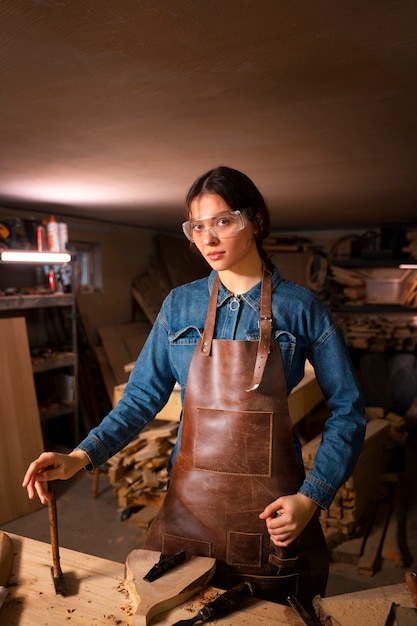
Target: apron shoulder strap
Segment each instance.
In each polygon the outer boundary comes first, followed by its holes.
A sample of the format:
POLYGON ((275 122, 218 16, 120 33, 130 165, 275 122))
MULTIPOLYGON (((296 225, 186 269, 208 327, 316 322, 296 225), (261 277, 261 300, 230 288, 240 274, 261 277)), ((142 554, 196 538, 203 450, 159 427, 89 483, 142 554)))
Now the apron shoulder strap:
POLYGON ((205 324, 202 340, 200 346, 201 353, 205 356, 209 356, 211 352, 211 345, 213 339, 217 305, 219 282, 219 276, 216 275, 213 285, 208 308, 205 324))
MULTIPOLYGON (((270 272, 264 268, 262 283, 259 325, 260 334, 252 381, 250 385, 246 390, 247 392, 255 390, 258 388, 261 382, 269 353, 271 348, 272 318, 271 309, 272 281, 270 272)), ((204 356, 210 356, 215 324, 217 305, 219 282, 219 276, 217 275, 214 281, 210 298, 200 350, 204 356)))
POLYGON ((272 293, 272 281, 270 272, 264 268, 262 283, 260 317, 258 322, 260 333, 259 341, 253 376, 251 384, 245 391, 249 392, 257 389, 261 383, 267 360, 271 347, 272 323, 271 303, 272 293))

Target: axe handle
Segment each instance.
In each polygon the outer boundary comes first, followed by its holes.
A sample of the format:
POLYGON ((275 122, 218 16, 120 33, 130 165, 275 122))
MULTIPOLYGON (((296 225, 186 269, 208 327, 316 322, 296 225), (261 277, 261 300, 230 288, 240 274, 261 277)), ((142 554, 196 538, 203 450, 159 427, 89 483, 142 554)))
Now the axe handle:
POLYGON ((57 515, 56 500, 54 482, 52 481, 48 481, 48 490, 51 496, 48 502, 48 513, 50 533, 50 537, 53 561, 53 574, 55 579, 63 575, 60 566, 59 547, 58 536, 57 515))

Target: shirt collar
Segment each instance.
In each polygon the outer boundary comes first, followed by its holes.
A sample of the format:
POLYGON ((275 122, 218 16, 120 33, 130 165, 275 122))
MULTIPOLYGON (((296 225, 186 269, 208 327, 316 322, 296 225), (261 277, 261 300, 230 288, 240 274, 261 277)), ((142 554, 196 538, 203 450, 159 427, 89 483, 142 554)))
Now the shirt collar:
MULTIPOLYGON (((260 311, 261 289, 261 281, 260 281, 247 292, 243 294, 239 294, 239 297, 247 303, 255 311, 260 311)), ((217 307, 221 306, 226 301, 235 297, 231 292, 226 289, 220 281, 219 284, 219 289, 217 307)), ((272 275, 272 290, 274 290, 281 280, 280 274, 276 266, 272 264, 268 264, 268 268, 272 275)), ((212 291, 214 281, 217 274, 216 270, 212 270, 208 279, 209 291, 212 291)))

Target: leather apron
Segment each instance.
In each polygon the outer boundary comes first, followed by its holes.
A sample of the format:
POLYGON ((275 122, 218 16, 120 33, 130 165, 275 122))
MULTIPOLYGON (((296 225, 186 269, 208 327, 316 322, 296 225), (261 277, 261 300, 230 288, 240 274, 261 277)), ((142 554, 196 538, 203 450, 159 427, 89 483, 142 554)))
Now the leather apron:
POLYGON ((259 513, 280 495, 296 494, 305 476, 295 458, 283 367, 278 343, 271 338, 271 275, 265 270, 262 283, 259 342, 213 339, 216 314, 219 277, 214 283, 209 305, 203 337, 197 346, 191 362, 184 401, 181 447, 172 470, 170 484, 165 500, 149 530, 144 547, 170 554, 182 549, 189 555, 215 557, 217 561, 213 584, 226 589, 246 579, 253 584, 256 596, 283 603, 289 594, 309 604, 316 593, 324 596, 328 572, 328 550, 316 514, 299 537, 286 549, 277 548, 271 542, 264 520, 259 520, 259 513))

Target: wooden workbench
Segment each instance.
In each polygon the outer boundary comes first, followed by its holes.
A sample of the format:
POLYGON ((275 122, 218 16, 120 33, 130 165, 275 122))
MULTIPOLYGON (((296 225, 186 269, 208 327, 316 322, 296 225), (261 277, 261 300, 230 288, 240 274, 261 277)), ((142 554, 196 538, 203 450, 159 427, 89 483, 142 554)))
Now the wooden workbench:
MULTIPOLYGON (((115 562, 67 549, 60 548, 61 564, 68 591, 67 597, 56 595, 50 571, 52 562, 50 544, 7 533, 14 542, 15 555, 8 596, 0 612, 0 626, 60 626, 65 623, 76 626, 133 626, 131 605, 124 581, 124 565, 115 562)), ((362 623, 368 626, 382 626, 381 617, 387 614, 391 601, 404 606, 412 606, 409 592, 405 583, 386 586, 359 592, 330 597, 322 600, 330 614, 337 618, 342 626, 357 626, 362 623)), ((215 622, 220 626, 303 626, 303 623, 291 608, 251 598, 243 608, 215 622)), ((156 626, 170 626, 180 619, 188 619, 196 614, 204 602, 214 599, 220 591, 209 587, 201 594, 180 606, 156 618, 152 624, 156 626)))
MULTIPOLYGON (((14 542, 15 553, 12 575, 10 581, 9 594, 0 612, 0 626, 60 626, 64 624, 80 626, 132 626, 131 605, 124 581, 124 565, 104 559, 62 548, 60 549, 61 565, 68 591, 68 596, 64 597, 56 595, 51 573, 52 558, 49 544, 7 533, 14 542)), ((226 626, 303 626, 302 622, 291 608, 263 601, 251 599, 244 608, 224 618, 216 620, 216 624, 226 626)), ((190 619, 203 605, 198 595, 183 605, 156 618, 152 623, 156 626, 169 626, 182 619, 190 619)), ((218 590, 207 587, 204 591, 204 601, 210 601, 216 597, 218 590)))

